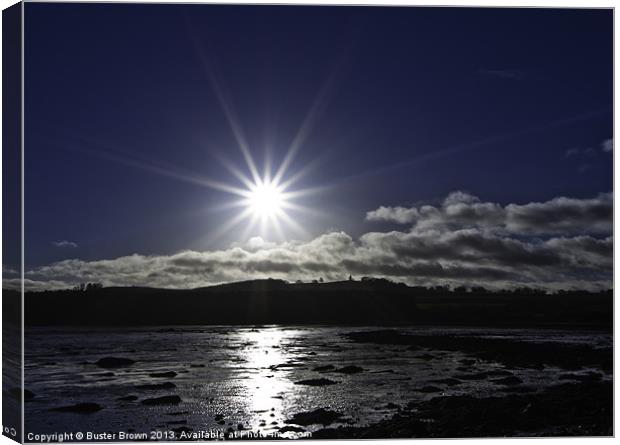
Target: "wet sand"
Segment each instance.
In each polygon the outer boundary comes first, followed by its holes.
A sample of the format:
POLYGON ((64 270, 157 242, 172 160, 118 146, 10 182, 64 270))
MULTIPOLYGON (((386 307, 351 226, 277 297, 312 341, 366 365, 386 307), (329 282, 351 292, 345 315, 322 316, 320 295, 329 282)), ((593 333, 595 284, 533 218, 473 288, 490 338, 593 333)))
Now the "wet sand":
POLYGON ((249 327, 177 327, 128 329, 32 328, 26 333, 26 389, 33 395, 26 403, 26 432, 41 434, 63 431, 90 431, 101 434, 171 432, 172 436, 154 437, 159 440, 209 439, 204 432, 239 438, 254 434, 269 438, 448 437, 591 435, 609 435, 611 430, 612 335, 603 331, 436 327, 385 329, 378 328, 275 326, 249 327))

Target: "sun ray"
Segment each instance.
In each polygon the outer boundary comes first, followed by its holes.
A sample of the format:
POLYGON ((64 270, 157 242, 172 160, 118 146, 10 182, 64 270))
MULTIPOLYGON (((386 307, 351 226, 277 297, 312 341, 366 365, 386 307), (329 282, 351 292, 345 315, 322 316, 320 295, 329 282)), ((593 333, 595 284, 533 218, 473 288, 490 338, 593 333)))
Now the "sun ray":
POLYGON ((213 68, 215 64, 213 60, 208 58, 201 44, 197 34, 190 23, 190 32, 194 46, 202 67, 217 98, 239 148, 254 180, 257 181, 260 177, 242 128, 237 118, 231 101, 228 97, 228 95, 223 86, 219 81, 213 68))

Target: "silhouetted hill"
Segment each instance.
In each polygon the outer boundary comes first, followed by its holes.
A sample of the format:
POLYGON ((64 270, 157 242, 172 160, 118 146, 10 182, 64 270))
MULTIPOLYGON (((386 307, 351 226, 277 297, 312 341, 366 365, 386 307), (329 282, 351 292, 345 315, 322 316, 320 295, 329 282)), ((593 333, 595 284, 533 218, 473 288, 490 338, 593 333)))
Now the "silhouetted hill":
MULTIPOLYGON (((383 280, 350 281, 323 283, 289 283, 279 280, 255 280, 189 290, 177 290, 140 287, 120 287, 98 288, 82 291, 71 290, 36 292, 28 292, 25 296, 25 319, 27 325, 190 325, 213 324, 309 324, 376 325, 431 324, 539 326, 552 325, 609 328, 612 324, 612 293, 567 292, 549 295, 531 290, 504 292, 490 292, 480 288, 469 291, 462 290, 452 291, 442 287, 430 288, 412 287, 383 280)), ((19 294, 13 291, 3 290, 3 307, 6 321, 19 313, 19 294)))

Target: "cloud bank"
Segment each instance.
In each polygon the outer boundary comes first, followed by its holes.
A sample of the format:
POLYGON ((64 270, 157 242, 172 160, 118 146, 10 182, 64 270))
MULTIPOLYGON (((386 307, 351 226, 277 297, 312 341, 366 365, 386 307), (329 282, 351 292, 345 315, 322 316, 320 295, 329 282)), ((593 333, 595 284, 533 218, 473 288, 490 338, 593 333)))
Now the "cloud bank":
MULTIPOLYGON (((256 237, 223 250, 203 251, 183 251, 175 254, 147 256, 136 254, 117 258, 94 261, 75 259, 61 261, 26 271, 26 289, 69 288, 79 282, 100 282, 107 286, 144 286, 168 288, 192 288, 234 281, 272 277, 291 281, 323 278, 327 281, 346 279, 351 274, 355 277, 369 275, 388 278, 414 285, 480 285, 490 288, 506 288, 526 286, 550 289, 605 289, 611 287, 613 270, 612 193, 607 193, 588 199, 558 197, 545 202, 504 205, 483 201, 467 192, 452 192, 439 206, 424 205, 416 207, 381 207, 366 214, 367 221, 391 222, 402 229, 383 232, 368 232, 356 239, 341 231, 325 233, 307 242, 294 241, 274 243, 256 237)), ((5 287, 13 287, 19 280, 4 280, 5 287)))

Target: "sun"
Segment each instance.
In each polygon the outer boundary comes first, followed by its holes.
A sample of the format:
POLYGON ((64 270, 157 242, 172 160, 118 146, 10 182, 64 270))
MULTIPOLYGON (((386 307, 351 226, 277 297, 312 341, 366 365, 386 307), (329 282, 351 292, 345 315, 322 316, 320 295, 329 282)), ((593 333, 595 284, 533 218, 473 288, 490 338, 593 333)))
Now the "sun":
POLYGON ((254 216, 265 218, 272 218, 278 216, 283 211, 283 207, 285 204, 285 196, 282 189, 275 182, 265 181, 259 181, 250 188, 247 201, 247 205, 254 216))

